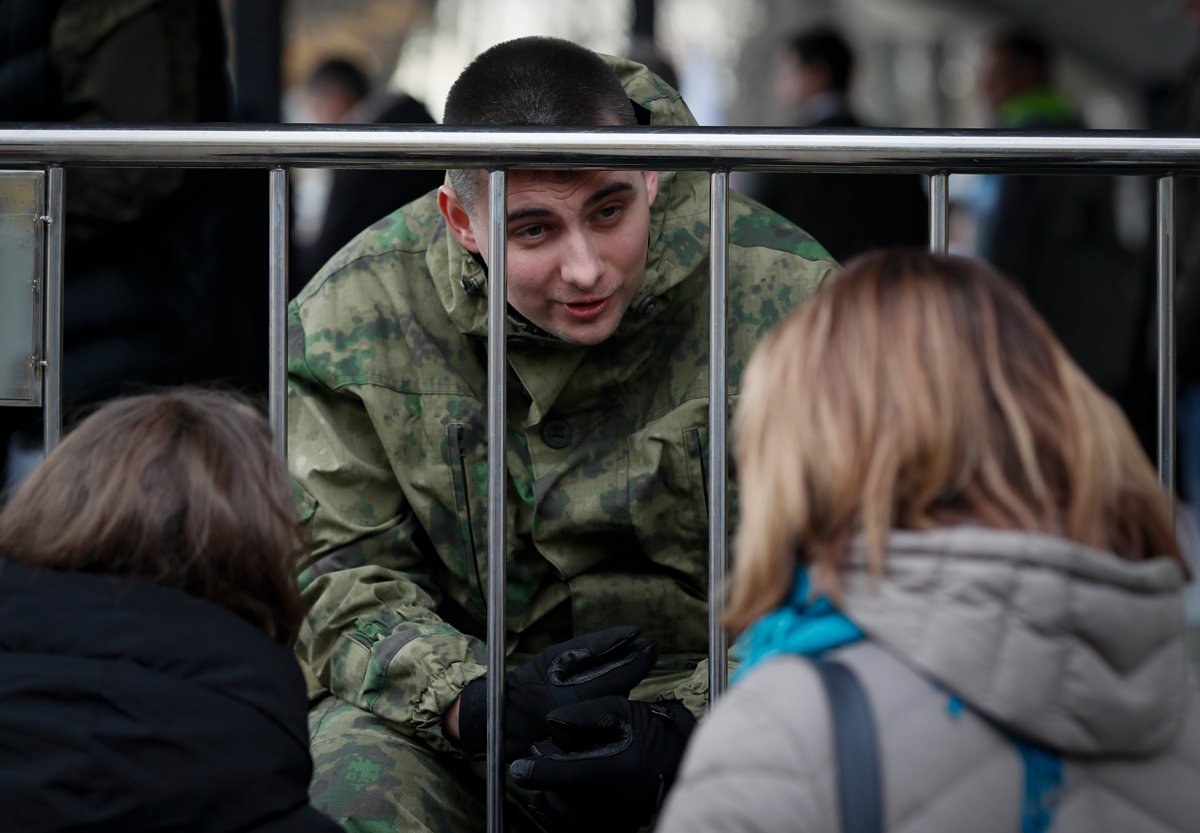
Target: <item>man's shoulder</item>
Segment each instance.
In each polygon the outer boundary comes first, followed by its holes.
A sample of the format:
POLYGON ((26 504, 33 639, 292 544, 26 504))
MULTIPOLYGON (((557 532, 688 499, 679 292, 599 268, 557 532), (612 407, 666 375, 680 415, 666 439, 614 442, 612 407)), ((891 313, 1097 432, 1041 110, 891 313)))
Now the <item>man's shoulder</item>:
MULTIPOLYGON (((410 384, 426 344, 431 338, 444 346, 461 334, 449 317, 440 288, 450 281, 438 280, 439 240, 444 239, 445 227, 433 201, 435 220, 420 199, 380 220, 354 238, 318 272, 289 306, 289 352, 292 372, 312 376, 333 387, 368 382, 398 389, 410 384)), ((431 378, 439 372, 427 363, 420 372, 431 378)))
MULTIPOLYGON (((731 331, 730 357, 748 357, 751 351, 790 310, 813 295, 837 270, 838 266, 823 246, 810 235, 780 216, 747 198, 740 196, 730 201, 727 291, 729 315, 740 324, 731 331)), ((735 381, 740 375, 740 363, 731 364, 730 378, 735 381)))
MULTIPOLYGON (((295 299, 301 308, 315 309, 331 297, 341 299, 358 295, 370 295, 384 288, 385 283, 379 279, 387 276, 395 278, 412 273, 427 273, 426 253, 434 243, 446 234, 444 221, 437 207, 435 194, 428 194, 394 211, 360 232, 336 253, 313 277, 295 299)), ((410 285, 411 281, 394 279, 385 281, 389 294, 399 287, 410 285)))
POLYGON ((761 249, 784 256, 791 255, 811 262, 833 262, 831 255, 819 241, 787 219, 745 195, 733 193, 730 198, 729 213, 729 246, 745 249, 761 249))

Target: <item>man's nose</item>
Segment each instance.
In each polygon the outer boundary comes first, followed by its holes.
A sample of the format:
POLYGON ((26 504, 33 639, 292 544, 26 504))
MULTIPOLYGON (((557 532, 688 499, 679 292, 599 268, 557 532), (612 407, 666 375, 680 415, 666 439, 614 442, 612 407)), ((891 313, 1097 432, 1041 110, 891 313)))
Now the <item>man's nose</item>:
POLYGON ((580 232, 568 236, 560 268, 560 274, 563 281, 581 289, 590 289, 598 283, 605 270, 605 265, 599 249, 586 233, 580 232))

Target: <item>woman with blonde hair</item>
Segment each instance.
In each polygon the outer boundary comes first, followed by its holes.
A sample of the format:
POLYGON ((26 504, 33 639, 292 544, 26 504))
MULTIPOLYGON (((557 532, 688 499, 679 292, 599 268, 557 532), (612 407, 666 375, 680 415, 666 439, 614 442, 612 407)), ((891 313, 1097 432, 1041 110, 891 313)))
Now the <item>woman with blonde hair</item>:
POLYGON ((86 418, 25 482, 0 517, 0 831, 173 831, 329 833, 340 828, 308 806, 309 759, 304 681, 291 647, 303 613, 293 574, 301 549, 285 469, 272 453, 269 425, 254 408, 224 393, 179 391, 116 399, 86 418))
POLYGON ((742 661, 733 689, 696 733, 658 829, 664 833, 719 831, 973 831, 1194 831, 1200 814, 1200 700, 1188 679, 1181 590, 1190 573, 1175 538, 1169 502, 1119 409, 1086 379, 1017 290, 980 261, 897 249, 863 256, 792 314, 760 347, 746 371, 735 427, 741 513, 727 622, 742 661), (855 742, 839 720, 847 701, 824 687, 830 660, 856 677, 870 707, 855 742))

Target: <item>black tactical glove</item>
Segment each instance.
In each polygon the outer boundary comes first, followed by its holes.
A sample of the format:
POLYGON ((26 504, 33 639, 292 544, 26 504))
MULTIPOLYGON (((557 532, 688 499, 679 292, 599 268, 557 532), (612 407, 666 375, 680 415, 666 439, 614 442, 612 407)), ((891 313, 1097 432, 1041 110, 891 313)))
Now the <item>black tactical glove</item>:
MULTIPOLYGON (((639 630, 632 626, 621 626, 583 635, 545 649, 528 662, 507 673, 503 749, 506 762, 528 755, 533 743, 552 736, 545 718, 553 709, 592 698, 615 694, 625 697, 651 671, 658 657, 657 645, 652 639, 638 639, 639 630)), ((486 752, 487 698, 486 676, 467 685, 459 699, 459 748, 469 755, 482 757, 486 752)))
POLYGON ((512 762, 509 773, 516 785, 541 792, 530 802, 529 810, 548 831, 604 831, 608 833, 632 832, 650 823, 673 782, 696 719, 679 701, 637 702, 618 696, 608 696, 557 709, 547 717, 552 739, 534 744, 532 756, 512 762))

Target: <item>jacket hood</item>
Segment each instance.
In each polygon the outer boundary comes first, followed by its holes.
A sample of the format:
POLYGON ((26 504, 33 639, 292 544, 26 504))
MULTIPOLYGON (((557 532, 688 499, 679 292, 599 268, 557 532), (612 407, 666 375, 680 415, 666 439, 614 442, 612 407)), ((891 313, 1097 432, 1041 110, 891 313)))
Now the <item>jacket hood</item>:
MULTIPOLYGON (((663 171, 659 173, 658 195, 651 209, 646 270, 627 312, 613 337, 618 340, 651 325, 670 306, 669 292, 694 271, 696 260, 708 258, 708 176, 700 171, 663 171), (686 234, 687 240, 674 239, 686 234)), ((427 263, 448 314, 463 333, 487 337, 487 269, 449 233, 439 213, 433 242, 427 255, 427 263)), ((614 69, 633 102, 640 124, 651 127, 697 125, 678 92, 640 64, 618 57, 602 56, 614 69)), ((529 340, 543 347, 579 353, 582 349, 547 334, 510 310, 507 326, 510 339, 529 340)))
POLYGON ((1188 690, 1182 570, 1167 556, 1136 563, 1054 536, 966 527, 920 533, 895 531, 889 539, 883 581, 871 579, 861 542, 852 552, 844 582, 844 610, 864 631, 981 713, 1011 731, 1043 745, 1072 755, 1144 755, 1164 749, 1175 737, 1186 714, 1188 690))

